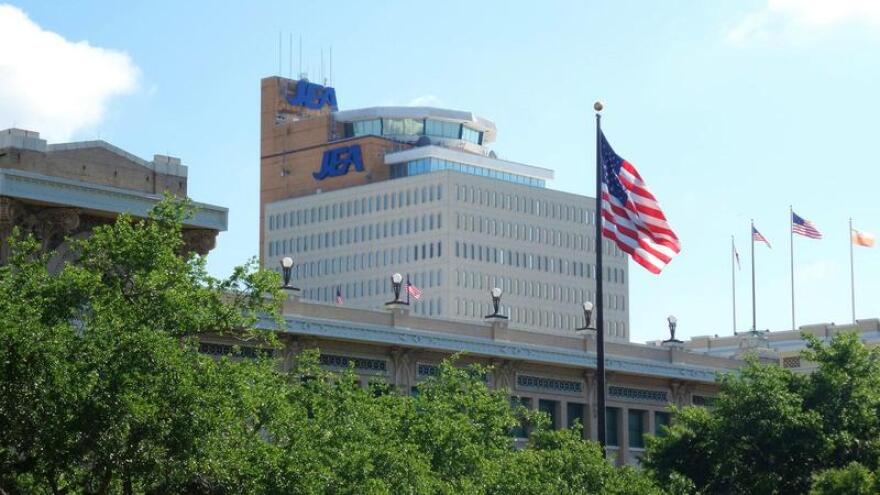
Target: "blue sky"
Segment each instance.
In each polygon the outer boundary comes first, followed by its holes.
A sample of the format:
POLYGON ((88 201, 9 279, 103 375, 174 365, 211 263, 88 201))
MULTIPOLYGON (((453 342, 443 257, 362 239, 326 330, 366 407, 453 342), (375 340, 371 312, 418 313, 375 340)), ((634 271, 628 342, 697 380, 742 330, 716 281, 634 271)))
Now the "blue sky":
MULTIPOLYGON (((180 156, 189 167, 191 197, 230 208, 230 226, 209 258, 209 268, 219 276, 258 252, 259 79, 278 72, 278 34, 284 32, 283 76, 288 73, 287 34, 304 37, 304 64, 317 80, 321 46, 333 50, 333 79, 341 109, 420 102, 475 112, 495 121, 500 132, 495 148, 501 157, 557 170, 550 187, 590 195, 594 190, 594 135, 592 101, 604 100, 603 129, 617 152, 639 167, 682 239, 683 252, 657 277, 631 263, 631 326, 634 341, 666 338, 665 316, 676 314, 681 336, 731 333, 730 235, 736 235, 744 269, 737 273, 739 328, 751 325, 748 223, 751 217, 774 247, 757 246, 758 327, 790 329, 788 205, 824 232, 825 240, 795 239, 798 323, 850 320, 847 218, 853 216, 857 228, 880 233, 880 210, 874 201, 880 178, 876 149, 880 103, 880 3, 855 0, 769 0, 709 2, 679 0, 667 2, 618 1, 614 2, 434 2, 17 2, 0 10, 0 22, 23 22, 10 13, 20 9, 40 30, 58 35, 45 42, 0 44, 0 128, 15 124, 49 133, 50 140, 101 138, 147 159, 156 153, 180 156), (22 78, 3 76, 4 65, 23 64, 22 78)), ((876 301, 880 285, 880 251, 861 248, 856 251, 857 317, 880 316, 876 301)))

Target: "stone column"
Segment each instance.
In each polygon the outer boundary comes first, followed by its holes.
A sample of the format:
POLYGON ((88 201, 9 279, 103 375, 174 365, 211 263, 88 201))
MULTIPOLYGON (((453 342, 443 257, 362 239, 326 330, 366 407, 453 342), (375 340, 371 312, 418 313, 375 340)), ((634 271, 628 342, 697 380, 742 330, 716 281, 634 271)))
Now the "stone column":
POLYGON ((411 388, 415 383, 415 362, 413 350, 403 348, 395 347, 390 350, 390 355, 393 369, 391 378, 392 384, 404 393, 408 394, 411 388))
POLYGON ((16 223, 17 218, 20 216, 21 208, 17 201, 8 197, 0 197, 0 264, 4 264, 8 261, 9 253, 9 247, 8 240, 16 223))
POLYGON ((182 236, 184 243, 184 252, 189 253, 194 252, 202 256, 206 255, 216 246, 216 241, 217 231, 209 229, 183 229, 182 236))
POLYGON ((584 435, 586 439, 598 440, 597 415, 596 388, 596 371, 589 369, 584 371, 583 375, 585 383, 585 404, 584 435))
POLYGON ((497 360, 493 362, 493 370, 495 389, 502 390, 506 389, 510 395, 515 394, 516 372, 517 365, 515 361, 509 360, 497 360))

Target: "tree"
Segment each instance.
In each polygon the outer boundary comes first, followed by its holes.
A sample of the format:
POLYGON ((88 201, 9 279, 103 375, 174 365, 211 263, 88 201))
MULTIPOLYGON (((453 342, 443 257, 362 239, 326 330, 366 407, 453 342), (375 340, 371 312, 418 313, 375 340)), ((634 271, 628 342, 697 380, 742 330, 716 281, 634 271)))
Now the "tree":
POLYGON ((206 274, 204 257, 182 255, 181 220, 190 212, 188 204, 169 200, 158 204, 148 219, 136 220, 124 215, 111 225, 98 227, 90 238, 72 242, 78 257, 54 277, 47 269, 48 254, 41 254, 34 240, 15 235, 10 239, 12 255, 9 265, 0 267, 0 486, 6 492, 94 493, 171 490, 188 483, 199 469, 194 466, 202 455, 199 441, 216 427, 206 402, 211 393, 209 381, 227 365, 199 356, 195 337, 208 331, 258 333, 253 327, 259 314, 273 314, 277 307, 278 281, 272 273, 254 270, 253 263, 237 269, 230 278, 221 281, 206 274))
POLYGON ((0 269, 0 494, 26 493, 379 494, 661 493, 660 488, 638 471, 610 467, 594 443, 581 441, 577 432, 549 432, 544 414, 512 407, 505 391, 488 389, 485 379, 488 368, 456 366, 452 359, 441 364, 437 375, 419 383, 417 397, 387 387, 363 388, 352 367, 342 372, 328 370, 319 365, 319 349, 298 354, 290 371, 281 370, 274 334, 256 329, 258 318, 279 315, 278 275, 247 264, 222 281, 206 274, 203 257, 182 254, 181 225, 189 210, 187 204, 166 199, 144 221, 121 216, 114 224, 97 228, 90 238, 74 242, 76 257, 55 277, 46 270, 48 254, 40 254, 33 239, 13 237, 11 262, 0 269), (209 332, 225 333, 267 350, 255 356, 233 353, 218 360, 198 353, 198 337, 209 332), (526 449, 516 450, 510 432, 521 420, 529 423, 535 433, 526 449))
POLYGON ((815 476, 812 488, 810 492, 811 495, 873 495, 880 492, 880 483, 877 476, 859 463, 854 462, 843 468, 825 470, 815 476))
POLYGON ((679 411, 666 436, 649 440, 644 465, 662 479, 678 472, 693 481, 697 489, 706 493, 805 493, 809 491, 814 473, 824 469, 844 466, 851 461, 859 461, 872 468, 877 466, 880 419, 880 368, 877 349, 867 349, 854 334, 838 334, 827 346, 809 337, 804 357, 819 366, 811 375, 798 375, 774 365, 763 365, 751 360, 741 373, 722 376, 720 394, 711 409, 685 408, 679 411))

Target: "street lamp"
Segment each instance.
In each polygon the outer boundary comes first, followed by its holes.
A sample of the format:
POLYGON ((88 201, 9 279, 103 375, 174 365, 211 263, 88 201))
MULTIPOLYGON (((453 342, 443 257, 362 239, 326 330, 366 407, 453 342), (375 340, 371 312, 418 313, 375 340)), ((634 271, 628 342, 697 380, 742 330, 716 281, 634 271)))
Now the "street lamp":
POLYGON ((677 325, 677 318, 673 315, 669 315, 667 318, 668 325, 670 333, 670 338, 662 342, 665 343, 680 343, 683 342, 675 338, 675 333, 677 325))
POLYGON ((399 273, 394 273, 391 277, 392 288, 394 295, 394 300, 386 303, 386 305, 390 305, 401 304, 406 305, 407 303, 400 300, 401 284, 402 286, 403 276, 399 273))
POLYGON ((595 328, 591 328, 590 326, 592 319, 592 314, 594 306, 592 302, 588 301, 583 302, 584 322, 584 326, 580 328, 576 328, 576 331, 587 330, 595 330, 595 328))
POLYGON ((283 284, 281 288, 285 290, 298 291, 301 289, 291 286, 290 284, 294 262, 291 257, 285 257, 280 260, 280 262, 282 269, 283 280, 283 284))
POLYGON ((500 302, 503 291, 500 287, 494 287, 490 292, 492 299, 493 306, 494 312, 490 315, 486 315, 485 318, 490 319, 508 319, 508 317, 499 313, 500 307, 500 302))

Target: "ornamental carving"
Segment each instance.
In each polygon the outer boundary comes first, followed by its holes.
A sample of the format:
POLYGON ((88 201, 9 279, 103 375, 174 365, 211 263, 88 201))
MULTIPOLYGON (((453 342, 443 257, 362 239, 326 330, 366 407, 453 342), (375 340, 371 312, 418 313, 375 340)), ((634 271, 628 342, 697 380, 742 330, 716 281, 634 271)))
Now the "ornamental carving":
POLYGON ((187 253, 194 252, 202 256, 206 255, 215 247, 216 241, 217 231, 208 229, 187 229, 182 232, 184 244, 184 248, 187 253))

